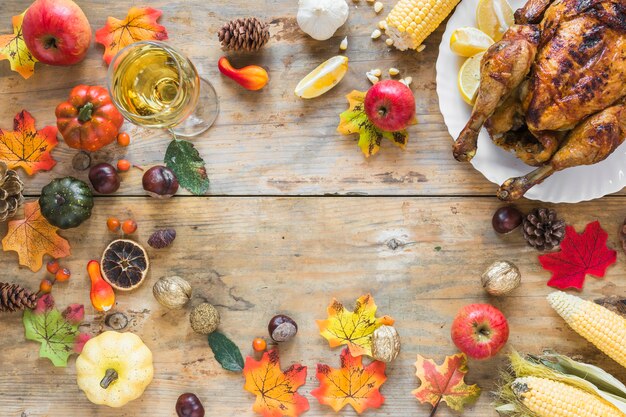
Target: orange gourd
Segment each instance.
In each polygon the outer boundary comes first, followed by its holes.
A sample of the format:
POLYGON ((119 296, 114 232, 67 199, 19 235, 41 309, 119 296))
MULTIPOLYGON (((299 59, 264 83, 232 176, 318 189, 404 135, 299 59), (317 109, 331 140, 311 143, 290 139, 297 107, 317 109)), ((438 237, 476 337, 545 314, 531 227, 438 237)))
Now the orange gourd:
POLYGON ((269 82, 269 76, 266 70, 260 66, 254 65, 247 66, 240 69, 234 68, 230 63, 226 57, 222 57, 218 62, 218 68, 222 74, 230 78, 248 90, 258 90, 264 87, 269 82))
POLYGON ((91 260, 88 264, 87 269, 91 282, 90 298, 94 308, 99 311, 105 312, 111 309, 115 302, 115 295, 113 289, 109 283, 105 281, 102 276, 99 262, 95 260, 91 260))

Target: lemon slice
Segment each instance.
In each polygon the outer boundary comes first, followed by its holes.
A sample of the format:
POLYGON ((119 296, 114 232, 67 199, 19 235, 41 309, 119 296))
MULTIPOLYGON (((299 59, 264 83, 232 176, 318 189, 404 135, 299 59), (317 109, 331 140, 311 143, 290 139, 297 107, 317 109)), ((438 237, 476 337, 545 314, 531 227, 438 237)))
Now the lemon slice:
POLYGON ((499 41, 508 28, 514 24, 514 13, 507 0, 480 0, 477 7, 476 16, 478 27, 481 30, 494 40, 499 41))
POLYGON ((317 67, 300 81, 295 89, 296 96, 307 99, 317 97, 327 92, 340 82, 346 74, 348 67, 348 58, 344 56, 336 56, 326 61, 317 67))
POLYGON ((458 79, 458 86, 463 99, 469 104, 473 105, 477 94, 480 81, 480 70, 481 60, 485 52, 481 52, 467 59, 462 66, 459 72, 458 79))
POLYGON ((486 50, 494 43, 493 39, 480 30, 473 27, 463 27, 458 29, 457 29, 452 33, 450 41, 450 47, 452 51, 461 56, 470 57, 486 50))

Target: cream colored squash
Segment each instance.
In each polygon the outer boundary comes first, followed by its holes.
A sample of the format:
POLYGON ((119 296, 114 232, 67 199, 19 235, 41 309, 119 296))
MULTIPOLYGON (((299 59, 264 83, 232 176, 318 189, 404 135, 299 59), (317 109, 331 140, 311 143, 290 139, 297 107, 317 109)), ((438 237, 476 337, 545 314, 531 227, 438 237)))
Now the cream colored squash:
POLYGON ((130 333, 122 333, 111 331, 107 331, 89 340, 85 345, 82 352, 76 361, 77 381, 79 388, 84 391, 87 397, 91 402, 112 407, 120 407, 135 399, 140 397, 153 378, 153 363, 152 354, 150 350, 137 335, 130 333))
POLYGON ((299 8, 297 16, 297 22, 302 30, 316 40, 326 40, 332 37, 338 28, 342 26, 347 20, 349 12, 349 8, 346 0, 299 0, 299 8))

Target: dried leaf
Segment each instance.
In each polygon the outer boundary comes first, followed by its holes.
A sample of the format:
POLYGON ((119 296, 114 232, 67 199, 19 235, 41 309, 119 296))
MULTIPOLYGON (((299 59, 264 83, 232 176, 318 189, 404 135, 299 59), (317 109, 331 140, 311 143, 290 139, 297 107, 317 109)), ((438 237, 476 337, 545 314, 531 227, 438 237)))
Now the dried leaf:
POLYGON ((562 251, 539 256, 539 260, 543 268, 553 273, 547 285, 563 290, 569 288, 582 289, 585 278, 587 274, 597 277, 604 277, 607 267, 616 262, 617 253, 606 246, 608 235, 601 227, 600 222, 596 221, 588 224, 582 234, 578 234, 572 225, 566 227, 565 237, 560 246, 562 251))
POLYGON ((317 398, 320 403, 332 407, 335 412, 338 412, 349 403, 359 415, 369 408, 379 408, 385 400, 379 390, 386 380, 385 370, 386 366, 384 362, 374 361, 364 368, 362 362, 362 357, 352 357, 346 347, 341 354, 341 367, 337 369, 324 364, 318 364, 316 376, 320 383, 320 387, 313 390, 310 394, 317 398))
MULTIPOLYGON (((76 343, 80 335, 78 329, 80 322, 71 322, 65 319, 61 312, 54 308, 54 300, 50 294, 44 294, 38 302, 38 307, 33 311, 27 310, 24 312, 23 321, 26 339, 41 342, 40 357, 50 359, 55 366, 62 367, 66 366, 68 358, 75 352, 76 343)), ((85 336, 81 336, 81 340, 85 338, 85 336)))
POLYGON ((8 251, 12 250, 18 252, 20 265, 28 266, 33 271, 37 271, 42 267, 43 261, 42 259, 45 254, 49 254, 54 258, 62 258, 70 255, 70 246, 69 242, 57 234, 58 228, 51 225, 42 215, 40 211, 39 202, 35 200, 24 205, 24 212, 25 218, 21 220, 14 220, 9 222, 7 234, 2 241, 3 250, 8 251))
POLYGON ((244 362, 239 348, 226 336, 218 332, 214 332, 208 335, 208 340, 210 347, 214 354, 216 361, 226 370, 237 372, 241 372, 244 367, 244 362))
POLYGON ((283 372, 280 368, 278 350, 271 350, 264 353, 260 362, 250 357, 246 358, 245 366, 243 372, 245 379, 244 389, 257 396, 253 410, 265 417, 296 417, 309 409, 309 404, 307 399, 297 393, 298 388, 304 384, 306 380, 307 368, 299 364, 295 364, 283 372))
POLYGON ((317 320, 321 335, 329 341, 330 347, 336 347, 342 345, 347 345, 352 356, 366 355, 371 357, 372 353, 371 336, 376 329, 383 325, 393 325, 394 321, 391 317, 385 316, 378 318, 375 317, 377 307, 372 296, 368 294, 360 297, 357 301, 353 311, 349 311, 344 307, 342 303, 334 299, 327 309, 328 319, 324 320, 317 320))
POLYGON ((168 35, 164 26, 158 24, 157 21, 162 14, 161 10, 148 7, 139 8, 133 6, 124 20, 120 20, 109 16, 105 26, 96 31, 96 42, 102 44, 105 48, 103 58, 108 65, 115 55, 123 48, 133 43, 144 40, 168 40, 168 35))
POLYGON ((41 170, 46 171, 52 169, 56 163, 49 152, 58 144, 56 126, 47 126, 38 131, 35 127, 35 121, 29 112, 23 110, 14 117, 14 131, 8 131, 0 129, 0 161, 5 162, 11 170, 21 166, 29 176, 41 170))
POLYGON ((176 139, 171 142, 166 151, 164 162, 175 174, 181 186, 188 190, 192 193, 198 195, 202 195, 206 193, 209 187, 209 181, 206 170, 204 161, 197 150, 190 141, 176 139))
MULTIPOLYGON (((340 114, 340 123, 337 129, 338 132, 347 135, 358 133, 359 137, 358 145, 366 157, 372 156, 378 152, 383 138, 388 139, 398 146, 404 149, 408 141, 408 134, 406 130, 394 132, 389 132, 383 131, 374 126, 369 120, 364 109, 364 101, 366 93, 355 90, 346 96, 349 103, 349 109, 340 114)), ((415 118, 411 124, 417 123, 415 118)))
POLYGON ((18 72, 25 80, 34 74, 34 68, 37 61, 26 46, 22 32, 22 24, 25 12, 20 15, 13 16, 12 22, 14 33, 6 35, 0 35, 0 60, 8 59, 10 63, 11 70, 18 72))
POLYGON ((430 403, 433 407, 431 417, 435 414, 437 408, 443 400, 451 409, 461 412, 465 406, 474 402, 479 398, 481 390, 477 385, 465 385, 464 378, 468 371, 467 364, 467 358, 465 354, 460 353, 452 356, 447 356, 442 365, 437 365, 433 360, 417 355, 416 370, 416 375, 420 381, 420 387, 411 393, 422 403, 430 403))

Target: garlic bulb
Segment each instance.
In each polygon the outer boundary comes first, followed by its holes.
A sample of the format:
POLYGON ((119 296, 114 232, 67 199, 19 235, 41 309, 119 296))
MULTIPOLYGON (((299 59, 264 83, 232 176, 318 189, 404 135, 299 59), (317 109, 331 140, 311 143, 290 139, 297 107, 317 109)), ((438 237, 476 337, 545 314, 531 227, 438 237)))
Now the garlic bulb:
POLYGON ((316 40, 325 40, 331 38, 339 27, 345 23, 348 17, 349 9, 347 2, 344 0, 299 0, 299 8, 297 16, 297 22, 302 30, 316 40))

